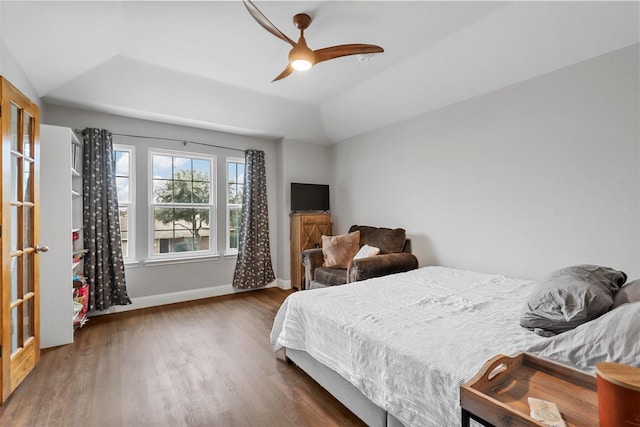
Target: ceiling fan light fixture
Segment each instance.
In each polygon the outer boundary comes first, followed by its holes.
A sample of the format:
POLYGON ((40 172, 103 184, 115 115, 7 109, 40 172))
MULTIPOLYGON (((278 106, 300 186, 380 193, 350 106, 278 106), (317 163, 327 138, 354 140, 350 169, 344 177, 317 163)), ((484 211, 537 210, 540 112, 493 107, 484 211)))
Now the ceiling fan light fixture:
POLYGON ((291 60, 291 65, 295 70, 300 71, 305 71, 309 70, 312 66, 312 64, 309 60, 302 58, 300 59, 296 59, 292 61, 291 60))
POLYGON ((307 46, 305 40, 301 36, 298 46, 293 49, 289 52, 289 60, 291 65, 295 70, 300 71, 305 71, 310 69, 314 65, 315 59, 313 51, 307 46))

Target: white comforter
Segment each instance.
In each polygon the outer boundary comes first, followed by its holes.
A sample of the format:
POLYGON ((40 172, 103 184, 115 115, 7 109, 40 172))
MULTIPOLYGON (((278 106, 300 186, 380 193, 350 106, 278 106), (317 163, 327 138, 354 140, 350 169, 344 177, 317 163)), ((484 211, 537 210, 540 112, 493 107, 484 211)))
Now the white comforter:
POLYGON ((460 426, 459 386, 476 374, 487 360, 499 353, 510 355, 527 350, 545 340, 519 326, 520 312, 529 290, 529 281, 439 267, 427 267, 409 272, 336 287, 294 293, 287 298, 277 314, 271 334, 271 341, 275 351, 285 347, 305 351, 317 360, 340 374, 371 400, 408 426, 460 426))

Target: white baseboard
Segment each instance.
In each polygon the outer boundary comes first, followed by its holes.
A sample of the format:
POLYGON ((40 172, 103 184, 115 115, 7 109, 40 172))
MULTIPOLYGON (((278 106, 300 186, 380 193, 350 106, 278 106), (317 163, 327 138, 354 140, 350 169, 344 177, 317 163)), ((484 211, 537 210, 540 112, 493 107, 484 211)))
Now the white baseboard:
MULTIPOLYGON (((89 314, 90 317, 95 316, 122 312, 176 303, 239 293, 251 291, 255 289, 236 289, 230 284, 175 292, 162 294, 131 298, 132 304, 113 306, 106 310, 89 314)), ((277 279, 265 287, 268 288, 277 287, 283 289, 290 289, 282 286, 280 282, 284 282, 285 287, 288 281, 284 281, 277 279)))
POLYGON ((287 290, 291 289, 291 280, 276 279, 277 287, 281 288, 279 289, 287 290))

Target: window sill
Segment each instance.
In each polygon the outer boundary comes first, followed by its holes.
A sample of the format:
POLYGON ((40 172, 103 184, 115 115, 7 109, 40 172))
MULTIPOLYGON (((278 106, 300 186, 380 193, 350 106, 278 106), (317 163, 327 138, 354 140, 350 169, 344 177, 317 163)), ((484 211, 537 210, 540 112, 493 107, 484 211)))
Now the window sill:
POLYGON ((221 257, 218 255, 208 255, 204 256, 175 258, 157 259, 148 259, 144 261, 144 266, 153 266, 164 265, 179 264, 199 262, 216 260, 221 257))
POLYGON ((238 254, 237 252, 229 252, 224 254, 224 259, 232 259, 237 258, 238 254))
POLYGON ((124 261, 124 264, 125 268, 134 268, 139 267, 140 263, 139 261, 124 261))

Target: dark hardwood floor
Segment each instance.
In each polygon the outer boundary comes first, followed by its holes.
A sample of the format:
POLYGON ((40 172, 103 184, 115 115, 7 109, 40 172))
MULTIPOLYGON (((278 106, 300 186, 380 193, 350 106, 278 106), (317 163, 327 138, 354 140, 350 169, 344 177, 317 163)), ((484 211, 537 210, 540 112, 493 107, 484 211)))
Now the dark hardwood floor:
POLYGON ((0 406, 0 426, 106 426, 363 426, 362 422, 298 368, 285 362, 282 353, 274 354, 269 345, 269 334, 276 311, 289 292, 271 288, 264 290, 91 318, 87 325, 75 333, 75 343, 43 351, 40 363, 4 404, 0 406))

